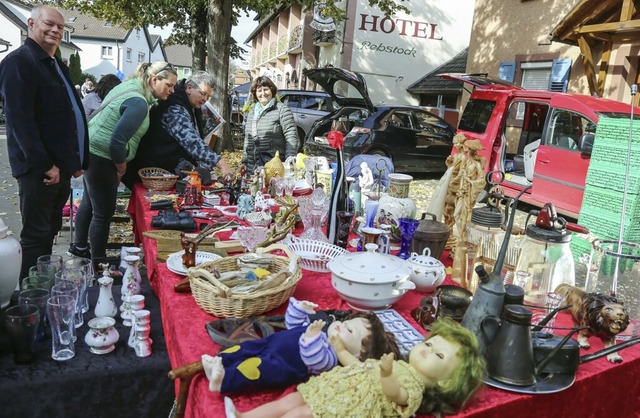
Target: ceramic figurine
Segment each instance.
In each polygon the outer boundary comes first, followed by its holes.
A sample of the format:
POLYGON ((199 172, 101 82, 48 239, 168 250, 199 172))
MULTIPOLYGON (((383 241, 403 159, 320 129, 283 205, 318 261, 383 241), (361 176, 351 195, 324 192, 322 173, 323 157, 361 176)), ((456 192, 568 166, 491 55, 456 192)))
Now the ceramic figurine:
MULTIPOLYGON (((408 361, 394 360, 393 354, 386 354, 379 360, 368 359, 364 364, 353 358, 347 367, 339 367, 312 377, 305 383, 297 385, 297 391, 248 412, 243 412, 242 416, 248 418, 268 416, 267 411, 296 411, 302 416, 370 416, 373 408, 377 411, 389 411, 387 416, 408 417, 418 412, 439 414, 445 411, 454 412, 467 401, 482 382, 486 370, 474 336, 451 319, 436 322, 428 339, 412 348, 408 361)), ((225 398, 225 411, 227 417, 239 416, 230 398, 225 398)), ((337 351, 349 355, 344 346, 337 351)))
POLYGON ((95 317, 115 317, 118 311, 118 309, 113 296, 112 290, 113 278, 109 277, 109 270, 104 270, 102 275, 104 276, 97 280, 100 287, 99 297, 94 310, 95 317))
POLYGON ((244 219, 245 215, 254 211, 254 201, 253 197, 249 194, 242 194, 238 199, 236 216, 240 219, 244 219))
POLYGON ((270 184, 271 179, 277 177, 283 177, 285 171, 285 167, 281 161, 279 151, 276 151, 275 156, 269 161, 264 165, 264 184, 266 185, 270 184))
MULTIPOLYGON (((603 295, 595 293, 587 293, 580 288, 563 283, 555 289, 555 293, 564 297, 561 307, 571 305, 569 309, 575 325, 582 327, 587 325, 588 329, 579 330, 578 339, 581 348, 590 348, 588 338, 593 335, 597 336, 603 341, 605 349, 615 345, 616 335, 625 331, 629 325, 630 319, 624 306, 616 297, 603 295)), ((612 353, 606 356, 610 362, 619 363, 624 359, 617 353, 612 353)))

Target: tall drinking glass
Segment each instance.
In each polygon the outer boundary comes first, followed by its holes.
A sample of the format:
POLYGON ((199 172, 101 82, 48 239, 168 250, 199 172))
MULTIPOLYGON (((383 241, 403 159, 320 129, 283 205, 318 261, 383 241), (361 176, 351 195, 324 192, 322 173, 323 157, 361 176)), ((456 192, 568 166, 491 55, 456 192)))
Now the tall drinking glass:
POLYGON ((49 297, 50 292, 46 289, 34 289, 30 289, 21 291, 18 297, 18 305, 34 305, 38 307, 40 319, 37 329, 35 341, 40 341, 44 339, 46 326, 46 308, 47 300, 49 297))
MULTIPOLYGON (((66 295, 72 297, 76 304, 75 308, 74 323, 74 328, 80 327, 83 323, 83 318, 81 310, 78 299, 79 297, 79 290, 76 284, 70 281, 63 280, 58 283, 52 287, 51 296, 59 296, 66 295)), ((75 342, 77 337, 74 329, 73 336, 75 342)))
POLYGON ((62 281, 72 281, 77 285, 79 292, 79 296, 78 300, 80 305, 81 312, 84 313, 88 311, 88 294, 89 280, 90 276, 86 273, 86 269, 80 267, 74 268, 69 267, 64 269, 56 274, 56 284, 62 281))
POLYGON ((40 273, 47 275, 53 279, 56 272, 62 270, 63 266, 63 260, 62 256, 58 255, 46 255, 38 257, 36 264, 36 270, 40 273))
POLYGON ((76 302, 71 295, 57 295, 49 298, 47 302, 47 313, 51 327, 52 335, 52 357, 54 360, 61 361, 69 360, 75 356, 75 348, 74 343, 75 339, 74 316, 76 302))
POLYGON ((86 286, 83 293, 82 301, 83 313, 86 313, 89 309, 88 292, 88 288, 94 285, 95 270, 94 269, 93 263, 90 259, 77 257, 65 260, 63 270, 80 268, 80 269, 84 270, 87 282, 86 286))
POLYGON ((18 305, 8 308, 5 312, 5 328, 10 338, 12 345, 14 359, 14 363, 19 364, 28 364, 36 360, 34 349, 34 344, 40 319, 38 307, 34 305, 18 305))

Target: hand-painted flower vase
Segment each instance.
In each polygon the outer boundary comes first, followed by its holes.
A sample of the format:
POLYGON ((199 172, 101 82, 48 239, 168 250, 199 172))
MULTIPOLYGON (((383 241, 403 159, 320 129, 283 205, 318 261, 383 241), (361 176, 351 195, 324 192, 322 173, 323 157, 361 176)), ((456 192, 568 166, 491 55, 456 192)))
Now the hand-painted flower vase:
POLYGON ((138 269, 138 265, 140 258, 139 256, 126 256, 125 259, 128 265, 122 280, 121 294, 122 296, 133 295, 139 294, 141 290, 141 276, 138 269))
POLYGON ((419 224, 419 221, 415 219, 405 218, 399 218, 399 226, 401 234, 401 247, 399 253, 396 255, 399 257, 406 260, 411 256, 411 244, 416 230, 419 224))
POLYGON ((337 239, 338 224, 339 222, 337 216, 338 212, 346 209, 347 199, 347 191, 345 183, 345 178, 342 149, 340 148, 336 149, 337 156, 336 173, 336 180, 332 189, 327 220, 327 228, 326 232, 329 242, 337 245, 338 237, 337 239))
POLYGON ((342 248, 346 249, 350 232, 351 230, 351 226, 354 214, 353 212, 341 211, 337 211, 337 226, 338 224, 336 239, 336 245, 342 248))
POLYGON ((104 276, 97 280, 100 287, 99 296, 94 311, 95 317, 110 317, 114 318, 118 312, 118 309, 113 296, 112 290, 113 278, 110 277, 108 270, 104 270, 102 275, 104 276))
POLYGON ((114 350, 115 346, 119 339, 119 333, 114 327, 115 323, 115 319, 110 317, 98 317, 90 320, 88 323, 90 329, 85 336, 85 343, 90 347, 90 351, 95 354, 106 354, 114 350))

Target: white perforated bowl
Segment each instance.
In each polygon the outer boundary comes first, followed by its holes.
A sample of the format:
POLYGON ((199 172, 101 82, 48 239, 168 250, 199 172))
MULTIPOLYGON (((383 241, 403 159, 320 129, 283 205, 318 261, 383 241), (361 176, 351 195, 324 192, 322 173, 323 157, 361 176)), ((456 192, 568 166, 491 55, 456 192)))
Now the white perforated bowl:
POLYGON ((347 253, 345 249, 322 241, 303 239, 288 235, 284 242, 290 249, 294 253, 300 257, 301 267, 306 270, 318 272, 327 272, 331 271, 327 267, 327 263, 331 260, 340 255, 347 253))

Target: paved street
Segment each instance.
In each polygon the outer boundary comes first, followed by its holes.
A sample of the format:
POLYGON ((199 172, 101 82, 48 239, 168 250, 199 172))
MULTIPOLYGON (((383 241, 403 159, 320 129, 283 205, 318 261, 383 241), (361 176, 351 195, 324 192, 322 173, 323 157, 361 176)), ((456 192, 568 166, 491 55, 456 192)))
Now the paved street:
MULTIPOLYGON (((0 216, 13 234, 18 238, 22 227, 19 204, 18 189, 17 181, 12 177, 8 158, 5 126, 1 124, 0 129, 0 216)), ((64 254, 68 248, 70 241, 70 233, 68 229, 62 231, 59 236, 53 250, 54 254, 64 254)))

